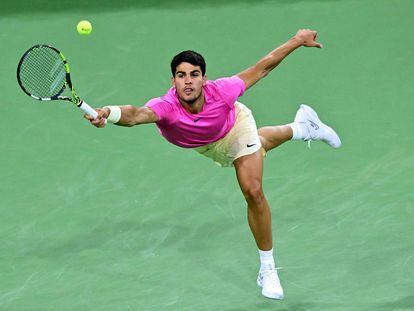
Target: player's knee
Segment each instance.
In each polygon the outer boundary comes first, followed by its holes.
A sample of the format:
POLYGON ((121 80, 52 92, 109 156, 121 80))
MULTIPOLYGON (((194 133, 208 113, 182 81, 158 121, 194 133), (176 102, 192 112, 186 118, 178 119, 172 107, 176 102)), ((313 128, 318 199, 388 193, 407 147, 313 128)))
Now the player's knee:
POLYGON ((248 204, 253 207, 256 206, 261 206, 263 202, 264 198, 263 190, 261 185, 258 181, 257 183, 254 183, 247 188, 244 192, 244 195, 248 204))
POLYGON ((259 138, 261 142, 262 148, 266 151, 268 151, 270 148, 270 142, 263 136, 259 135, 259 138))

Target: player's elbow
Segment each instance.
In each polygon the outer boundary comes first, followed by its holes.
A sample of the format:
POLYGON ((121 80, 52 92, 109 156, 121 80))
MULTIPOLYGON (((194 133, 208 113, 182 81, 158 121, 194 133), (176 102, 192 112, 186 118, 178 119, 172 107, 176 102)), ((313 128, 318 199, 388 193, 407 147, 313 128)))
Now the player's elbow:
POLYGON ((255 73, 255 79, 258 81, 264 78, 269 74, 270 70, 261 63, 257 63, 259 64, 256 64, 255 73))
POLYGON ((274 69, 277 64, 275 64, 272 57, 268 56, 265 57, 256 64, 258 74, 260 75, 260 79, 261 79, 265 77, 274 69))
POLYGON ((260 75, 260 79, 262 79, 266 77, 270 72, 270 70, 266 70, 266 69, 262 71, 260 75))
POLYGON ((156 122, 157 120, 156 116, 152 110, 147 107, 143 106, 145 107, 134 107, 135 109, 134 117, 132 121, 132 125, 130 126, 137 125, 151 123, 156 122))

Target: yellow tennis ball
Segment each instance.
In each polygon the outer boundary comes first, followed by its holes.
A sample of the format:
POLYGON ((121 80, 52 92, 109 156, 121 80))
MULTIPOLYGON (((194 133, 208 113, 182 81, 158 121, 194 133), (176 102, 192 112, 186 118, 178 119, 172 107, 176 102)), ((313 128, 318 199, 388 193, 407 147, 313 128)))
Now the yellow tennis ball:
POLYGON ((90 34, 92 30, 92 26, 90 22, 86 20, 81 20, 77 25, 77 30, 79 34, 84 35, 88 35, 90 34))

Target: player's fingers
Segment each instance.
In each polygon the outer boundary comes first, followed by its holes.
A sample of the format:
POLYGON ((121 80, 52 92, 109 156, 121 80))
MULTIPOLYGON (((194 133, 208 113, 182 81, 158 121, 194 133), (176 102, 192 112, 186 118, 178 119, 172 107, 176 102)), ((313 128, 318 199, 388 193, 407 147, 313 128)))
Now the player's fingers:
POLYGON ((315 41, 313 46, 319 48, 323 48, 323 45, 320 43, 316 42, 315 41))
POLYGON ((97 127, 102 128, 106 125, 106 119, 102 118, 99 123, 99 126, 97 127))
POLYGON ((311 31, 313 35, 313 41, 314 45, 312 45, 318 48, 323 48, 323 45, 320 43, 316 42, 317 36, 317 31, 311 31))
POLYGON ((106 123, 104 118, 100 118, 98 117, 95 119, 92 117, 88 115, 84 115, 84 118, 88 120, 92 125, 99 128, 104 126, 105 124, 106 123))
POLYGON ((89 120, 94 119, 87 114, 84 114, 83 116, 84 118, 89 120))
POLYGON ((94 119, 92 118, 88 118, 88 119, 92 125, 97 126, 95 127, 99 127, 100 123, 101 125, 101 120, 103 119, 99 118, 94 119))
POLYGON ((104 118, 105 111, 100 109, 96 111, 98 112, 98 114, 97 118, 104 118))

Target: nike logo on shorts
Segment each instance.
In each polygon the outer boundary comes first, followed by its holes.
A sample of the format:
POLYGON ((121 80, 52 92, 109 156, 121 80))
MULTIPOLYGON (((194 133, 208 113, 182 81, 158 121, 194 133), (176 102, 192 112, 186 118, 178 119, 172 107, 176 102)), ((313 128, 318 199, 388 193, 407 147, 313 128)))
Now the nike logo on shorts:
POLYGON ((249 148, 257 144, 247 144, 248 149, 249 148))

